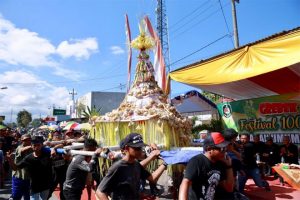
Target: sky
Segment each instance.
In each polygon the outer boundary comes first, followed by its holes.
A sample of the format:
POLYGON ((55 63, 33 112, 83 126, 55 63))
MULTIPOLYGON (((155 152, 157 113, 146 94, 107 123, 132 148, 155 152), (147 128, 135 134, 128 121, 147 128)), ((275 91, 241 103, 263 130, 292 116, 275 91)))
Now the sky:
MULTIPOLYGON (((91 91, 102 91, 125 92, 126 87, 120 87, 127 83, 127 51, 125 29, 125 14, 128 14, 132 37, 135 38, 139 33, 138 24, 144 15, 148 15, 154 27, 156 27, 156 0, 31 0, 0 0, 0 88, 8 87, 0 90, 0 115, 6 115, 6 123, 14 121, 18 112, 25 109, 32 113, 33 118, 46 117, 53 107, 64 108, 71 99, 70 91, 74 88, 77 98, 91 91)), ((231 0, 165 0, 168 27, 171 71, 195 62, 229 51, 234 49, 231 0)), ((295 28, 300 26, 300 0, 241 0, 236 6, 240 46, 253 42, 277 33, 295 28)), ((180 83, 171 82, 171 97, 196 89, 180 83)), ((132 77, 135 71, 137 51, 133 49, 132 77)))

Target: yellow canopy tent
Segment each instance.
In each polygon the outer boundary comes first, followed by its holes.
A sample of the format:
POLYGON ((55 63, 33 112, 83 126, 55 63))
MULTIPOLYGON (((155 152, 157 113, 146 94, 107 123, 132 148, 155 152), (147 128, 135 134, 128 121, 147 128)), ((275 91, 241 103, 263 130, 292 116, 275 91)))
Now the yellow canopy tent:
POLYGON ((300 87, 300 26, 298 28, 280 33, 244 46, 226 53, 213 57, 203 61, 197 62, 171 72, 169 75, 169 80, 173 80, 207 91, 225 96, 236 100, 291 93, 295 93, 299 99, 300 87))

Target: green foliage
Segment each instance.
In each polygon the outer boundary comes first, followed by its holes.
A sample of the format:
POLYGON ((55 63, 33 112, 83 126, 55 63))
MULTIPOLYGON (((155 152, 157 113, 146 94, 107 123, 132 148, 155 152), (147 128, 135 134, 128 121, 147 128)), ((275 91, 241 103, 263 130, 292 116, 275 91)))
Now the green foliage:
POLYGON ((217 94, 211 93, 206 91, 202 91, 202 92, 201 94, 211 101, 216 104, 220 103, 222 100, 222 96, 217 94))
POLYGON ((24 109, 24 110, 19 112, 17 116, 17 120, 18 126, 25 128, 27 127, 32 120, 32 116, 31 113, 30 113, 24 109))
POLYGON ((83 116, 88 119, 92 118, 94 116, 100 116, 101 106, 100 108, 96 108, 95 106, 92 108, 91 109, 88 105, 87 107, 87 111, 84 110, 83 112, 83 116))
POLYGON ((193 134, 197 134, 202 130, 207 130, 211 132, 213 131, 214 132, 223 132, 224 129, 223 124, 221 120, 218 120, 212 119, 210 124, 205 124, 194 126, 193 125, 192 132, 193 134))
POLYGON ((192 126, 195 126, 195 124, 198 119, 198 117, 197 116, 193 116, 191 120, 192 120, 192 126))
POLYGON ((36 128, 42 125, 42 122, 40 118, 35 118, 37 119, 33 119, 31 123, 31 126, 34 128, 36 128))
POLYGON ((76 107, 77 111, 77 117, 81 117, 83 114, 85 110, 85 108, 86 106, 80 102, 79 102, 76 107))

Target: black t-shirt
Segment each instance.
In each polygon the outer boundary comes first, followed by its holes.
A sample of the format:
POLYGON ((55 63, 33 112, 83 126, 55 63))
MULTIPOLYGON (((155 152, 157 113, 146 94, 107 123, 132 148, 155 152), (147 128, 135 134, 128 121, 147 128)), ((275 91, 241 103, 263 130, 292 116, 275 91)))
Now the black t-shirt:
POLYGON ((257 141, 259 142, 254 142, 252 143, 254 146, 255 153, 259 153, 261 156, 263 154, 265 147, 265 143, 261 141, 257 141))
POLYGON ((101 192, 105 193, 110 195, 112 200, 116 199, 121 200, 139 200, 140 198, 139 192, 140 184, 140 179, 147 179, 150 175, 150 173, 142 167, 140 163, 137 161, 133 163, 129 163, 123 160, 119 160, 110 167, 107 174, 103 179, 100 184, 98 188, 101 192))
POLYGON ((244 144, 242 148, 241 149, 242 162, 242 166, 246 169, 253 169, 257 167, 256 159, 255 155, 256 153, 256 151, 254 147, 253 143, 247 142, 249 143, 244 144))
POLYGON ((52 181, 52 161, 50 157, 50 153, 42 152, 42 153, 39 157, 35 157, 32 153, 28 155, 22 160, 18 163, 15 164, 20 168, 26 168, 28 171, 30 175, 31 185, 31 189, 33 193, 38 193, 45 190, 49 189, 52 181))
POLYGON ((295 145, 291 143, 288 146, 284 145, 281 146, 281 148, 284 148, 286 153, 286 154, 283 155, 285 160, 285 163, 296 164, 298 164, 298 147, 295 145), (288 153, 292 153, 294 155, 292 156, 288 156, 288 153))
POLYGON ((184 178, 186 178, 193 182, 192 183, 191 187, 189 189, 189 195, 188 195, 190 200, 197 200, 202 199, 209 200, 213 200, 214 198, 216 188, 219 183, 220 180, 224 180, 224 176, 222 175, 221 174, 221 170, 222 166, 220 162, 214 163, 211 162, 205 155, 201 154, 198 155, 193 157, 188 163, 185 172, 184 178))
POLYGON ((89 163, 85 160, 85 156, 81 155, 78 155, 74 156, 69 166, 68 167, 66 175, 66 179, 64 183, 64 189, 72 190, 76 190, 81 191, 83 190, 85 186, 86 180, 88 173, 92 171, 94 166, 96 157, 93 157, 91 161, 89 163))
POLYGON ((274 143, 270 144, 272 145, 266 145, 265 148, 264 153, 267 153, 268 155, 267 157, 263 157, 263 161, 264 161, 273 166, 274 165, 278 163, 280 163, 280 149, 278 145, 274 143))

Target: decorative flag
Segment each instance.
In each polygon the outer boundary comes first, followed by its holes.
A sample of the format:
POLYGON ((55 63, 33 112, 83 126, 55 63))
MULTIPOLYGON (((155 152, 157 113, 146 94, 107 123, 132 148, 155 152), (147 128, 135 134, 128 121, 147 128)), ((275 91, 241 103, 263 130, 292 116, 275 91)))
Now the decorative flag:
POLYGON ((154 55, 154 61, 153 66, 155 73, 155 78, 158 84, 165 93, 166 93, 167 86, 166 83, 166 71, 164 59, 163 57, 161 44, 160 40, 152 26, 148 16, 144 16, 144 21, 146 29, 152 38, 154 38, 155 42, 155 47, 153 51, 154 55))
POLYGON ((127 88, 127 92, 128 92, 130 88, 131 76, 131 67, 132 57, 131 40, 131 35, 129 23, 128 16, 126 13, 125 18, 125 24, 126 38, 126 42, 128 50, 128 77, 127 88))

